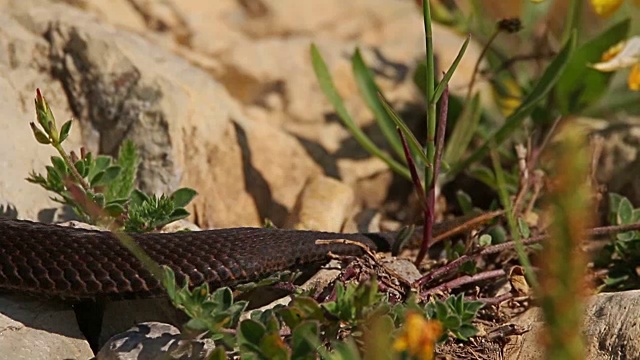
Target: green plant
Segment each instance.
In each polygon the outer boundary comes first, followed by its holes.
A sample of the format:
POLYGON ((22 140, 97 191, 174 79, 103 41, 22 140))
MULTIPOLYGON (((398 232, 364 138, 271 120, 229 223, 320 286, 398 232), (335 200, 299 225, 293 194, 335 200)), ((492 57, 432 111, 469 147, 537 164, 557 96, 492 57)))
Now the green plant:
POLYGON ((195 197, 196 193, 193 189, 186 188, 182 188, 177 190, 169 196, 163 194, 159 197, 154 195, 149 196, 138 190, 134 190, 129 203, 130 207, 124 223, 125 230, 131 232, 146 232, 160 228, 167 224, 187 217, 189 213, 184 207, 195 197))
MULTIPOLYGON (((413 301, 391 304, 385 296, 379 293, 376 278, 357 284, 335 283, 335 299, 322 304, 308 296, 295 296, 288 306, 280 305, 266 311, 253 311, 250 317, 240 321, 240 315, 247 305, 244 301, 234 302, 232 292, 227 288, 217 289, 211 295, 206 284, 191 289, 187 286, 177 287, 174 273, 165 267, 163 283, 173 304, 192 319, 185 325, 187 333, 200 333, 204 330, 228 355, 234 354, 246 359, 316 359, 318 355, 325 359, 355 359, 370 356, 374 350, 376 355, 388 358, 402 350, 394 349, 390 346, 394 338, 402 337, 401 329, 411 313, 432 319, 434 325, 443 321, 445 330, 458 339, 466 340, 478 332, 472 323, 482 303, 465 301, 461 296, 449 298, 443 302, 436 301, 423 307, 413 301), (386 344, 382 349, 378 344, 386 344)), ((445 340, 438 331, 431 348, 432 353, 436 340, 445 340)), ((407 325, 414 330, 415 325, 407 325)), ((414 347, 421 344, 408 344, 414 347)))
POLYGON ((82 148, 78 157, 75 152, 67 153, 62 146, 71 131, 72 120, 66 121, 58 132, 53 112, 37 88, 35 102, 36 116, 39 127, 34 123, 30 123, 33 134, 39 143, 53 146, 60 156, 51 156, 51 165, 46 167, 46 176, 32 171, 26 180, 58 195, 51 198, 55 201, 71 207, 79 218, 88 223, 109 226, 115 224, 117 228, 124 227, 126 231, 139 232, 152 231, 174 221, 187 217, 189 214, 184 208, 197 193, 191 188, 180 188, 169 196, 149 196, 134 187, 139 160, 134 144, 130 141, 125 141, 119 151, 118 159, 103 155, 96 156, 82 148))
MULTIPOLYGON (((601 286, 601 290, 610 291, 619 291, 640 288, 640 276, 636 270, 636 265, 640 260, 640 231, 628 231, 620 233, 614 235, 610 244, 605 247, 596 260, 596 266, 608 270, 601 286)), ((626 225, 640 223, 640 208, 635 208, 627 198, 615 193, 609 193, 609 221, 611 225, 626 225)))
POLYGON ((448 333, 460 340, 467 340, 477 334, 478 330, 472 323, 476 316, 478 311, 483 307, 484 303, 476 301, 465 301, 463 293, 458 295, 449 297, 443 301, 436 300, 427 304, 426 309, 426 316, 431 319, 436 319, 441 322, 445 330, 443 337, 446 337, 448 333))

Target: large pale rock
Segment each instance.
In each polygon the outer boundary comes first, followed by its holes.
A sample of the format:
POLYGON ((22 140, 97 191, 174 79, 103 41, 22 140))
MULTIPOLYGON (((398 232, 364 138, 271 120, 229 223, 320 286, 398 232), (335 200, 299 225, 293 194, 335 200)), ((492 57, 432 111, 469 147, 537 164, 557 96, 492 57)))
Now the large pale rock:
MULTIPOLYGON (((583 332, 588 354, 587 359, 592 360, 619 359, 634 358, 640 353, 640 328, 637 321, 637 316, 640 312, 640 290, 623 292, 599 294, 591 298, 587 303, 583 325, 583 332)), ((543 334, 543 316, 540 308, 532 308, 511 322, 530 330, 522 335, 512 337, 510 343, 505 346, 505 359, 534 360, 544 358, 544 352, 540 342, 543 334)))
MULTIPOLYGON (((54 110, 69 106, 78 120, 75 135, 80 129, 88 148, 113 155, 124 137, 133 138, 139 149, 142 161, 139 173, 141 189, 151 192, 169 192, 180 186, 191 186, 200 192, 191 209, 202 226, 259 225, 266 216, 281 225, 307 178, 320 171, 296 140, 272 125, 254 123, 243 115, 238 105, 225 90, 205 73, 175 55, 152 44, 138 36, 101 23, 91 16, 64 5, 34 1, 7 1, 7 17, 21 19, 18 29, 5 32, 11 42, 13 34, 29 34, 40 42, 44 70, 49 68, 65 89, 55 94, 67 94, 67 101, 54 98, 49 100, 54 110)), ((34 140, 11 138, 2 145, 9 148, 6 153, 8 158, 21 147, 39 147, 34 140)), ((24 186, 16 181, 20 174, 7 173, 4 182, 24 186)), ((39 82, 54 82, 43 73, 33 87, 39 82)), ((5 104, 7 109, 21 109, 17 102, 5 104)), ((2 119, 10 125, 13 117, 26 117, 9 114, 2 119)), ((27 159, 20 159, 19 164, 31 165, 27 159)), ((15 92, 20 96, 24 92, 7 89, 7 93, 15 92)), ((2 76, 13 77, 12 70, 2 76)), ((23 132, 29 135, 26 123, 23 132)))
POLYGON ((0 298, 0 357, 5 359, 22 360, 75 359, 85 360, 93 357, 93 353, 88 344, 85 340, 77 325, 74 312, 70 307, 52 303, 46 304, 38 300, 16 296, 12 297, 4 295, 0 298))
MULTIPOLYGON (((416 61, 424 57, 424 41, 421 13, 413 1, 362 0, 344 1, 311 0, 302 2, 294 0, 238 1, 229 0, 206 2, 193 0, 156 2, 142 0, 128 1, 130 7, 124 14, 136 13, 146 21, 146 29, 135 28, 138 32, 158 45, 172 50, 204 69, 220 81, 233 97, 241 102, 252 119, 283 128, 295 135, 313 159, 323 167, 327 175, 343 180, 356 189, 357 203, 366 206, 380 207, 387 194, 383 191, 358 186, 360 181, 367 181, 366 174, 356 178, 353 174, 363 174, 360 168, 369 169, 369 163, 361 161, 369 156, 352 138, 349 132, 332 115, 334 111, 320 90, 310 64, 309 44, 316 43, 325 59, 348 109, 353 117, 379 145, 384 146, 385 141, 372 124, 372 115, 361 99, 352 75, 350 56, 358 46, 368 65, 376 75, 376 80, 387 97, 400 109, 408 103, 420 103, 422 99, 411 79, 416 61)), ((434 24, 434 44, 439 74, 447 69, 455 57, 464 39, 460 34, 434 24)), ((451 82, 452 92, 464 93, 480 47, 472 41, 451 82)), ((132 28, 121 23, 99 0, 85 0, 75 3, 97 14, 102 19, 121 27, 132 28)), ((374 176, 382 180, 378 173, 390 171, 383 165, 374 176)), ((388 188, 389 180, 380 182, 380 188, 388 188)))
MULTIPOLYGON (((54 105, 54 113, 58 119, 60 125, 72 115, 66 101, 64 91, 60 84, 52 80, 47 72, 48 44, 41 34, 30 31, 21 24, 22 20, 11 16, 4 9, 0 14, 0 132, 2 136, 0 143, 0 200, 0 215, 16 216, 50 222, 53 218, 55 210, 59 205, 50 200, 46 191, 38 186, 28 183, 24 180, 34 168, 39 172, 44 172, 44 165, 50 162, 49 157, 57 154, 52 147, 38 144, 35 140, 28 124, 36 119, 33 103, 36 87, 40 87, 49 101, 54 105)), ((76 147, 81 143, 79 134, 76 130, 70 136, 66 143, 70 147, 76 147)))
POLYGON ((336 232, 341 231, 346 220, 352 208, 354 197, 354 193, 352 189, 344 184, 334 179, 324 176, 319 176, 308 182, 301 194, 298 200, 291 217, 289 220, 293 228, 307 230, 331 231, 336 232))

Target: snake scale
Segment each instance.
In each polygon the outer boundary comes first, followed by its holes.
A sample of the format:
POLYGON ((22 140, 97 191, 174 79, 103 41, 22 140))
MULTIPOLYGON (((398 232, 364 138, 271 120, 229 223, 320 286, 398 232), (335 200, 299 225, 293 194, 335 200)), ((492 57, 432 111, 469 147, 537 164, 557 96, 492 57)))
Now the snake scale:
MULTIPOLYGON (((37 296, 70 300, 94 299, 99 297, 114 298, 140 298, 161 296, 164 292, 160 284, 152 275, 120 242, 112 233, 0 218, 0 290, 37 296)), ((389 251, 397 235, 393 232, 367 233, 336 233, 313 231, 287 230, 243 227, 189 232, 129 234, 153 260, 174 269, 179 285, 188 277, 193 286, 207 281, 212 288, 235 285, 240 283, 254 281, 279 271, 321 264, 327 261, 329 252, 341 255, 361 255, 362 249, 358 246, 342 244, 317 245, 315 240, 347 239, 361 243, 376 251, 389 251)), ((437 225, 433 232, 438 233, 441 227, 437 225)))

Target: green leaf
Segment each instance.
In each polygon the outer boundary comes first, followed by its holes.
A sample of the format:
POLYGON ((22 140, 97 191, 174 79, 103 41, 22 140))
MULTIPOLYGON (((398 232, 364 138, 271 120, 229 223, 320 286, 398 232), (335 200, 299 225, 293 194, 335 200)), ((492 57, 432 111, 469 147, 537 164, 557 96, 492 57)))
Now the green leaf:
POLYGON ((633 207, 630 201, 625 197, 620 202, 617 213, 617 219, 619 225, 624 225, 632 223, 633 217, 633 207))
POLYGON ((478 244, 482 247, 490 246, 492 244, 493 240, 492 236, 489 234, 483 234, 479 237, 478 242, 478 244))
POLYGON ((465 304, 465 312, 469 312, 474 314, 474 316, 477 312, 479 310, 484 307, 484 303, 483 303, 479 301, 470 301, 465 304))
POLYGON ((482 166, 477 166, 470 170, 470 175, 474 178, 482 182, 486 185, 495 190, 497 188, 495 175, 493 171, 489 168, 485 166, 481 165, 482 166))
POLYGON ((408 144, 415 161, 421 160, 423 164, 429 164, 428 159, 420 144, 415 136, 408 127, 405 123, 397 114, 384 98, 379 97, 380 100, 383 107, 389 116, 400 130, 408 141, 408 144))
POLYGON ((518 222, 518 227, 523 239, 529 238, 531 234, 530 228, 529 227, 525 220, 520 217, 519 216, 517 220, 518 222))
POLYGON ((290 359, 289 349, 285 343, 280 336, 279 332, 274 332, 268 334, 261 339, 260 344, 260 348, 261 352, 265 357, 269 359, 280 360, 286 360, 290 359))
POLYGON ((121 168, 118 166, 108 166, 104 171, 100 171, 96 176, 96 178, 98 174, 102 174, 101 178, 96 179, 95 176, 91 181, 92 186, 97 186, 108 185, 119 175, 121 168))
POLYGON ((171 196, 171 200, 172 200, 175 207, 184 207, 189 204, 193 198, 197 195, 196 191, 190 188, 180 188, 174 192, 171 196))
POLYGON ((434 304, 436 313, 436 316, 438 320, 443 321, 448 316, 449 312, 448 308, 447 307, 444 303, 440 301, 436 301, 434 304))
POLYGON ((377 95, 381 92, 374 80, 371 72, 366 65, 362 57, 359 49, 357 49, 351 59, 354 76, 362 97, 366 104, 374 114, 375 118, 380 129, 391 147, 400 158, 404 158, 404 154, 401 143, 395 130, 396 126, 385 110, 377 95))
POLYGON ((469 102, 463 109, 455 123, 452 133, 445 147, 445 151, 443 155, 443 160, 454 165, 458 163, 465 153, 478 127, 482 113, 480 105, 480 98, 479 94, 475 94, 469 102))
POLYGON ((292 350, 291 359, 298 359, 315 354, 315 348, 314 344, 308 341, 306 337, 313 337, 317 338, 319 333, 318 321, 304 321, 292 330, 292 350))
POLYGON ((461 273, 465 274, 470 275, 477 273, 477 269, 475 261, 470 260, 464 263, 460 266, 458 271, 461 273))
POLYGON ((59 143, 62 143, 68 136, 71 128, 72 122, 72 120, 68 120, 68 121, 64 123, 61 129, 59 143))
POLYGON ((437 102, 440 98, 445 89, 458 66, 465 53, 469 43, 471 35, 469 34, 466 38, 454 61, 450 67, 445 74, 442 80, 438 84, 435 89, 433 97, 431 101, 433 103, 437 102))
POLYGON ((163 266, 163 275, 162 284, 170 300, 174 300, 176 296, 177 290, 175 275, 174 271, 168 266, 163 266))
POLYGON ((138 189, 134 189, 131 194, 131 205, 134 206, 139 206, 146 202, 150 201, 150 197, 138 189))
MULTIPOLYGON (((549 65, 532 90, 525 98, 522 103, 506 120, 502 127, 487 139, 483 146, 482 146, 466 159, 453 165, 447 176, 452 177, 472 164, 477 162, 487 155, 491 146, 497 147, 504 141, 511 136, 513 132, 521 128, 522 124, 527 116, 529 116, 539 102, 543 100, 552 89, 565 69, 574 51, 576 40, 576 35, 574 31, 571 37, 553 61, 549 65)), ((450 159, 446 159, 451 163, 450 159)))
POLYGON ((446 317, 442 320, 443 326, 448 329, 456 329, 460 327, 462 323, 461 324, 461 320, 459 316, 455 314, 453 314, 446 317))
POLYGON ((457 190, 459 191, 456 191, 456 198, 462 212, 464 215, 471 213, 473 210, 473 205, 471 197, 465 192, 461 190, 457 190))
POLYGON ((457 337, 461 340, 466 340, 474 336, 478 333, 478 329, 474 326, 469 324, 463 324, 457 329, 456 334, 457 332, 456 337, 457 337))
POLYGON ((464 311, 464 298, 462 293, 460 293, 460 294, 454 297, 455 312, 458 314, 462 314, 464 311))
POLYGON ((51 143, 48 136, 41 130, 40 129, 36 127, 35 123, 31 122, 30 125, 35 138, 36 138, 37 142, 41 144, 47 145, 51 143))
POLYGON ((104 170, 109 166, 111 165, 113 159, 109 156, 103 155, 99 155, 95 160, 94 171, 100 171, 104 170))
POLYGON ((105 205, 104 210, 106 212, 112 217, 117 217, 124 213, 125 210, 123 206, 117 203, 112 203, 105 205))
POLYGON ((242 347, 244 346, 253 351, 260 353, 260 341, 265 334, 266 330, 264 326, 260 323, 250 319, 248 319, 241 322, 238 329, 238 337, 242 347))
POLYGON ((85 163, 83 160, 79 160, 75 162, 74 166, 79 174, 84 177, 84 176, 86 169, 85 163))
POLYGON ((190 214, 186 209, 182 208, 178 208, 173 210, 169 216, 167 223, 168 223, 182 219, 188 217, 190 214))
POLYGON ((620 233, 616 234, 616 239, 620 241, 630 241, 635 239, 636 237, 636 232, 630 231, 628 232, 620 233))
POLYGON ((105 171, 100 171, 93 175, 93 176, 90 181, 90 185, 91 187, 95 187, 100 180, 104 177, 105 173, 105 171))
POLYGON ((220 346, 216 346, 213 350, 211 354, 209 355, 208 360, 227 360, 227 355, 224 349, 224 347, 220 346))
POLYGON ((323 92, 344 124, 358 142, 366 151, 382 160, 394 171, 410 180, 410 175, 408 169, 393 159, 374 144, 369 138, 355 123, 349 114, 344 104, 342 99, 338 93, 327 67, 316 46, 313 43, 310 48, 313 67, 316 77, 323 92))
POLYGON ((46 166, 48 181, 50 183, 57 184, 61 184, 63 179, 63 174, 61 174, 52 166, 46 166))
POLYGON ((594 103, 607 91, 609 82, 614 73, 605 73, 592 69, 589 65, 600 61, 602 54, 612 46, 627 38, 630 27, 630 21, 628 18, 614 25, 577 49, 571 58, 555 89, 555 97, 563 115, 578 113, 594 103))
POLYGON ((118 157, 117 164, 122 168, 117 178, 111 183, 106 192, 109 199, 129 197, 134 187, 139 161, 135 144, 130 140, 125 140, 120 147, 118 157))
POLYGON ((611 192, 607 195, 609 195, 609 206, 612 212, 613 211, 617 211, 620 202, 624 197, 616 193, 611 192))
POLYGON ((68 173, 67 166, 63 159, 60 157, 56 156, 52 156, 51 158, 51 162, 54 167, 58 172, 61 176, 68 173))

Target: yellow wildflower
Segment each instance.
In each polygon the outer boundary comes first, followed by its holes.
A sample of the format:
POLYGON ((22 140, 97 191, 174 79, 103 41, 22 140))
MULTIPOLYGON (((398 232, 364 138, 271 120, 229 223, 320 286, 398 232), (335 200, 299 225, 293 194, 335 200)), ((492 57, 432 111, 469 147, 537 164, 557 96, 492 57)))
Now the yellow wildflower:
POLYGON ((607 17, 614 13, 622 4, 624 0, 590 0, 595 13, 602 17, 607 17))
POLYGON ((640 91, 640 36, 634 36, 624 42, 617 44, 606 51, 601 57, 601 62, 589 65, 594 69, 604 72, 609 72, 616 71, 627 68, 632 68, 628 80, 628 86, 631 91, 640 91))
POLYGON ((614 58, 623 50, 626 44, 626 41, 620 41, 620 42, 606 50, 601 56, 601 62, 606 62, 614 58))
POLYGON ((640 64, 635 64, 631 69, 628 79, 628 86, 630 90, 635 91, 640 91, 640 64))
POLYGON ((441 336, 443 331, 442 324, 437 320, 426 320, 424 316, 416 312, 409 312, 406 317, 401 334, 394 342, 393 347, 396 351, 402 352, 406 352, 415 359, 426 360, 432 360, 434 357, 435 344, 441 336))

